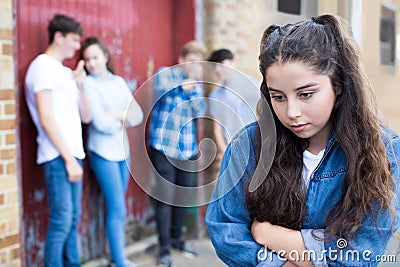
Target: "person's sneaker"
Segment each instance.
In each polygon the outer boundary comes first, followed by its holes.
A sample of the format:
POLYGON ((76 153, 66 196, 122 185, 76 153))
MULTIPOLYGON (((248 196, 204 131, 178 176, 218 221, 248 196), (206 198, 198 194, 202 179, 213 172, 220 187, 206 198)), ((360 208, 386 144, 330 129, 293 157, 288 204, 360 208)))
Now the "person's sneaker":
POLYGON ((186 242, 182 241, 171 240, 171 247, 176 250, 180 252, 185 256, 189 258, 196 258, 198 255, 197 251, 192 247, 187 244, 186 242))
POLYGON ((172 260, 171 256, 169 252, 165 252, 165 253, 160 254, 158 258, 158 265, 156 266, 168 267, 172 267, 172 260))

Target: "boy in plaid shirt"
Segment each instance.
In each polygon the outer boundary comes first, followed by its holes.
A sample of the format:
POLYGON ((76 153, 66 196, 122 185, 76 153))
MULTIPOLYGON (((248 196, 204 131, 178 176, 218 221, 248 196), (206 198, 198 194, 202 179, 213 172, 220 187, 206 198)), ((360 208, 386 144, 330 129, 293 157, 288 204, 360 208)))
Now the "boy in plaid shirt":
POLYGON ((149 132, 150 158, 157 174, 156 218, 160 249, 159 253, 158 264, 162 266, 172 266, 170 251, 171 247, 194 257, 198 254, 184 242, 182 236, 182 228, 186 212, 187 202, 191 200, 193 195, 178 190, 195 186, 195 162, 193 162, 199 152, 197 143, 195 118, 204 117, 206 110, 206 106, 203 95, 203 89, 198 82, 202 76, 202 67, 200 61, 204 61, 206 50, 203 45, 196 41, 190 41, 184 45, 178 60, 179 65, 168 68, 162 68, 156 73, 154 86, 155 94, 155 103, 152 111, 149 132))

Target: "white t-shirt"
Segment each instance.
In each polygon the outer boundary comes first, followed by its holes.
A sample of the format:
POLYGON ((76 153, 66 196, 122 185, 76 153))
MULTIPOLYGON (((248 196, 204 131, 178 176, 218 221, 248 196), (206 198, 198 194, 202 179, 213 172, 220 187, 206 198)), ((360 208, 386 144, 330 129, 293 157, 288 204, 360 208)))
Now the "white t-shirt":
POLYGON ((64 65, 56 59, 46 54, 41 54, 33 60, 28 69, 25 79, 25 96, 30 113, 38 131, 38 135, 36 139, 38 144, 37 159, 37 163, 40 164, 52 160, 60 155, 58 151, 51 142, 43 129, 39 119, 35 94, 43 90, 51 90, 52 102, 52 111, 56 122, 58 126, 63 139, 66 145, 74 156, 80 159, 85 157, 83 146, 81 122, 79 110, 79 90, 73 76, 72 70, 64 65))
POLYGON ((256 109, 257 103, 260 98, 259 87, 259 82, 252 77, 241 74, 239 75, 235 75, 227 82, 216 89, 210 92, 208 102, 210 115, 221 125, 224 130, 224 135, 226 143, 229 143, 233 137, 240 129, 256 120, 256 109))
POLYGON ((303 163, 302 176, 304 181, 306 185, 306 187, 308 187, 309 181, 313 172, 317 167, 319 163, 322 159, 324 154, 325 149, 323 149, 316 155, 306 150, 303 153, 303 163))

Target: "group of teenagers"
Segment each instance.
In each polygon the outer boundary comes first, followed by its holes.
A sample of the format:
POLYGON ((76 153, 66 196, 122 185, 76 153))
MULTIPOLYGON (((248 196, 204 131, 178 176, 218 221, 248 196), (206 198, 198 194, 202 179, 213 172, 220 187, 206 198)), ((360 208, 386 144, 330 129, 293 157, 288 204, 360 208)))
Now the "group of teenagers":
MULTIPOLYGON (((332 15, 322 15, 306 20, 282 26, 274 24, 266 28, 261 39, 259 58, 259 68, 263 79, 259 88, 261 97, 257 106, 257 116, 233 136, 227 136, 222 122, 213 123, 218 148, 224 152, 216 185, 208 205, 205 221, 212 243, 219 258, 229 266, 377 266, 392 240, 397 245, 396 232, 399 226, 400 168, 400 143, 398 135, 385 126, 378 114, 371 86, 362 69, 359 52, 347 23, 339 17, 332 15)), ((143 113, 122 77, 114 74, 110 54, 106 46, 96 37, 86 37, 81 46, 82 26, 74 19, 58 13, 49 23, 49 45, 44 53, 36 57, 28 68, 25 81, 27 103, 38 132, 37 163, 43 166, 50 211, 50 217, 44 252, 45 266, 80 266, 78 247, 78 224, 81 211, 83 145, 81 123, 88 123, 88 158, 106 201, 106 228, 111 257, 110 266, 129 267, 137 265, 127 259, 124 250, 125 195, 129 174, 129 143, 125 128, 141 124, 143 113), (62 64, 63 60, 73 57, 80 48, 81 58, 74 72, 62 64)), ((182 231, 186 208, 175 201, 189 197, 177 194, 169 183, 185 188, 196 186, 196 168, 192 166, 199 156, 196 119, 205 116, 207 111, 198 64, 190 64, 205 60, 206 50, 194 40, 183 47, 176 67, 161 68, 154 77, 154 99, 149 126, 149 156, 158 175, 155 211, 159 244, 157 265, 172 267, 171 248, 193 256, 198 253, 184 241, 182 231)), ((211 54, 209 61, 216 62, 215 69, 234 58, 228 51, 223 49, 211 54)), ((229 90, 228 84, 223 81, 219 90, 229 90)), ((218 110, 210 105, 210 113, 219 116, 218 110)), ((223 103, 227 96, 217 100, 223 103)))

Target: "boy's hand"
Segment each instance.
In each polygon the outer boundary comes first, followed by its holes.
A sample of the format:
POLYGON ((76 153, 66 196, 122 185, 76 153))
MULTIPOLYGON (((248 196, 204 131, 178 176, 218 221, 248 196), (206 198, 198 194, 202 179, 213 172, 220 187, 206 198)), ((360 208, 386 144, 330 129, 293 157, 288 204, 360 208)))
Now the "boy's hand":
POLYGON ((193 89, 197 86, 197 81, 193 79, 187 79, 183 81, 181 86, 183 90, 187 92, 192 90, 193 89))
POLYGON ((83 170, 81 166, 78 162, 74 157, 71 157, 71 158, 65 161, 66 168, 68 176, 68 180, 71 182, 76 182, 80 181, 83 177, 83 170))

